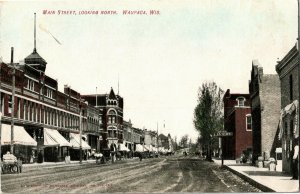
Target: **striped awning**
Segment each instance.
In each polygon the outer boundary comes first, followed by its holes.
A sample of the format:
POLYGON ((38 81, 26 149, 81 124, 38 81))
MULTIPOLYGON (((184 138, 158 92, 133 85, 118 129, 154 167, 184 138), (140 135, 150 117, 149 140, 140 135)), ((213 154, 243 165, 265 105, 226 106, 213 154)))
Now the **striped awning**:
MULTIPOLYGON (((33 146, 37 146, 37 142, 30 136, 22 126, 16 126, 15 124, 13 135, 14 133, 13 141, 12 143, 15 145, 20 145, 33 146)), ((11 144, 11 125, 3 124, 1 126, 1 145, 9 145, 11 144)))
POLYGON ((44 146, 58 146, 62 147, 64 146, 69 147, 73 146, 56 130, 47 128, 44 128, 44 146))

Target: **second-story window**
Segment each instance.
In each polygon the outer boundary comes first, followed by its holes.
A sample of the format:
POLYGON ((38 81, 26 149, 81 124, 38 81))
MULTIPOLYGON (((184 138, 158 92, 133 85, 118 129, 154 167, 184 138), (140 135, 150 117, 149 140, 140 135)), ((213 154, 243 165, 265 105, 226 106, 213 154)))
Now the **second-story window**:
POLYGON ((53 97, 53 91, 52 90, 48 88, 47 91, 46 95, 47 97, 52 99, 53 97))
POLYGON ((28 89, 32 91, 34 91, 34 81, 29 79, 28 80, 27 85, 27 89, 28 89))
POLYGON ((252 129, 252 118, 250 114, 246 115, 246 129, 247 131, 251 131, 252 129))
POLYGON ((237 101, 239 107, 244 106, 245 106, 245 98, 243 97, 239 97, 238 96, 237 101))
POLYGON ((12 106, 13 108, 12 101, 12 96, 9 96, 8 101, 8 113, 12 113, 12 106))

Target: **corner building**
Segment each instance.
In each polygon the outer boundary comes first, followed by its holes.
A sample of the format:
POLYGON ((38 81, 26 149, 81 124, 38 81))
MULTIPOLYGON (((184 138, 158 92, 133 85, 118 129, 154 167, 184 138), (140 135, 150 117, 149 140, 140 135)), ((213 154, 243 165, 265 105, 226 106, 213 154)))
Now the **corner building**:
POLYGON ((100 140, 100 148, 101 150, 105 149, 109 149, 110 145, 113 144, 123 143, 123 98, 120 96, 115 94, 113 89, 111 88, 109 94, 101 94, 83 95, 81 96, 84 100, 88 102, 89 105, 96 107, 99 111, 99 120, 101 131, 102 140, 100 140))
POLYGON ((224 125, 225 131, 233 133, 233 136, 223 137, 222 145, 223 151, 223 155, 225 159, 236 159, 240 157, 245 150, 252 151, 252 125, 251 106, 250 95, 246 94, 230 93, 230 90, 228 89, 225 94, 223 98, 224 106, 224 125))

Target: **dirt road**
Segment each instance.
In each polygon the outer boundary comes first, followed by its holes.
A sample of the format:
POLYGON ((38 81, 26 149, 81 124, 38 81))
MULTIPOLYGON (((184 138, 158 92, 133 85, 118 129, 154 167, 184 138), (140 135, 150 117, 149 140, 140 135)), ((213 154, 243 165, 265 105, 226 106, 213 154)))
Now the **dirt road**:
POLYGON ((220 168, 215 164, 211 162, 204 161, 200 159, 188 157, 179 157, 173 156, 171 157, 164 157, 152 159, 145 159, 141 161, 137 160, 128 160, 118 161, 113 164, 98 165, 90 163, 86 164, 69 166, 55 166, 39 168, 35 168, 28 170, 24 169, 24 173, 20 174, 8 174, 2 175, 1 188, 3 192, 32 193, 60 193, 64 192, 71 193, 128 192, 225 192, 259 192, 259 190, 248 184, 232 173, 220 168))

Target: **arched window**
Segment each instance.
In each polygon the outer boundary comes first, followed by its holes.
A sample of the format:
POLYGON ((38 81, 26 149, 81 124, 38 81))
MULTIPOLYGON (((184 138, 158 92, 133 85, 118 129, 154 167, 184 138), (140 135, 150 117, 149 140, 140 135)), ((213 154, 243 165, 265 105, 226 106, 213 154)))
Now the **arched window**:
POLYGON ((109 110, 108 115, 108 123, 112 123, 110 124, 116 123, 116 117, 117 115, 115 110, 109 110))

